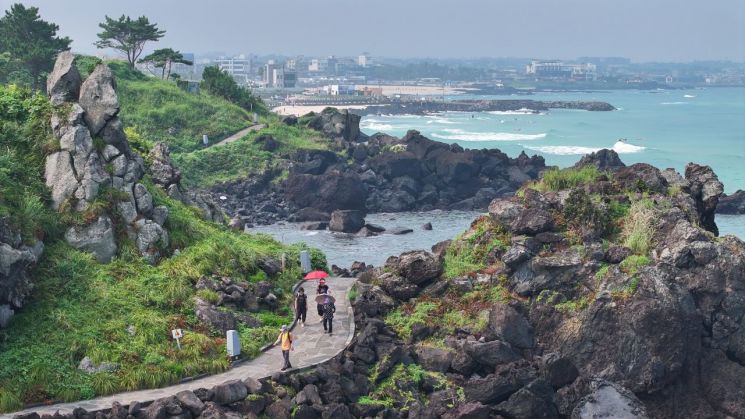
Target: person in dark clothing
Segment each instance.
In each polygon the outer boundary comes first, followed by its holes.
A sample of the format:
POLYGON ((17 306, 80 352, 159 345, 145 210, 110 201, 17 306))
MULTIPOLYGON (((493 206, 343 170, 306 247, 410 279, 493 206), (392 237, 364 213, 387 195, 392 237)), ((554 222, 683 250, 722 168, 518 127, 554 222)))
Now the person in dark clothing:
POLYGON ((296 295, 295 300, 295 305, 296 321, 301 321, 302 327, 306 326, 305 325, 307 310, 307 296, 305 293, 303 288, 301 287, 296 295))
POLYGON ((323 310, 323 321, 324 331, 332 335, 333 329, 332 322, 335 311, 335 306, 331 298, 327 296, 325 299, 323 306, 322 304, 323 310))
MULTIPOLYGON (((324 279, 320 279, 319 284, 317 288, 317 295, 328 294, 328 289, 330 288, 326 284, 324 279)), ((322 322, 323 320, 323 304, 318 303, 320 304, 317 304, 317 310, 318 314, 321 319, 322 322)))

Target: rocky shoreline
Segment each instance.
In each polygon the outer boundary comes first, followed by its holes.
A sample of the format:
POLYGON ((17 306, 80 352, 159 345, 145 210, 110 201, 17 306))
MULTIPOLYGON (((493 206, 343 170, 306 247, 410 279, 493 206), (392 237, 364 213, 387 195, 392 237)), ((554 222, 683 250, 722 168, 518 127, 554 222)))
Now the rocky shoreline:
MULTIPOLYGON (((307 124, 333 140, 333 150, 301 150, 288 158, 286 179, 280 182, 275 181, 283 170, 268 171, 260 176, 216 185, 209 189, 213 197, 234 220, 234 226, 241 228, 246 224, 269 224, 279 221, 329 221, 334 210, 358 210, 364 213, 383 212, 422 211, 437 209, 484 210, 493 198, 511 195, 525 182, 536 179, 546 167, 543 157, 523 154, 513 159, 497 149, 472 150, 431 140, 416 131, 409 131, 402 139, 380 133, 368 137, 359 131, 360 116, 330 109, 311 118, 307 124)), ((298 123, 296 119, 287 118, 287 123, 298 123)))
POLYGON ((76 411, 75 418, 157 418, 169 416, 209 418, 255 417, 263 415, 274 418, 557 418, 631 417, 640 418, 699 417, 722 418, 745 416, 745 317, 745 276, 745 243, 731 236, 718 238, 713 218, 723 186, 709 167, 689 164, 683 175, 641 163, 626 167, 613 152, 605 151, 582 159, 580 166, 593 165, 610 173, 558 190, 523 189, 520 196, 493 199, 488 215, 477 219, 460 238, 434 245, 431 251, 413 251, 389 258, 380 269, 354 264, 359 281, 353 303, 358 334, 340 355, 310 370, 275 373, 269 379, 236 381, 160 399, 147 406, 114 404, 109 412, 76 411), (449 263, 461 251, 477 252, 481 265, 454 275, 449 263), (613 230, 642 222, 647 248, 613 230))
POLYGON ((617 109, 607 102, 591 101, 542 101, 523 99, 514 100, 462 100, 447 102, 436 102, 432 101, 420 102, 395 103, 387 105, 371 107, 353 111, 362 116, 374 114, 379 115, 398 115, 402 114, 421 115, 443 112, 490 112, 499 111, 503 112, 510 111, 527 111, 535 113, 543 112, 553 109, 570 109, 592 111, 612 111, 617 109))

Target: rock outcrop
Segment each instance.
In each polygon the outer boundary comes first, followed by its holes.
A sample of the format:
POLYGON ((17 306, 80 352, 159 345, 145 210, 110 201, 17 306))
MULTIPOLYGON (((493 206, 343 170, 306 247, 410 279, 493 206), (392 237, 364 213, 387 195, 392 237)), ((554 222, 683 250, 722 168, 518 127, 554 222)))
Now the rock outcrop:
POLYGON ((271 181, 279 172, 240 181, 217 185, 211 189, 213 196, 226 198, 220 202, 231 217, 240 216, 245 223, 262 224, 288 219, 293 213, 316 212, 330 213, 336 210, 360 210, 368 213, 442 209, 483 210, 494 198, 513 194, 524 182, 535 179, 546 167, 542 157, 523 154, 513 159, 498 150, 472 150, 427 139, 416 131, 409 131, 401 140, 381 133, 368 137, 359 133, 359 118, 347 113, 329 109, 312 118, 308 126, 316 129, 334 141, 333 151, 302 150, 291 156, 287 180, 281 183, 271 181))
POLYGON ((4 328, 18 309, 22 307, 25 300, 30 294, 33 287, 31 272, 36 265, 44 249, 43 242, 36 240, 31 244, 24 243, 19 233, 9 224, 5 218, 0 217, 0 329, 4 328))
POLYGON ((716 212, 720 214, 745 214, 745 190, 739 190, 729 195, 724 195, 724 194, 720 197, 716 212))
POLYGON ((152 196, 141 181, 145 171, 143 158, 131 150, 118 117, 119 107, 114 77, 107 65, 99 64, 81 85, 80 76, 69 53, 61 53, 49 81, 50 95, 58 107, 51 119, 52 128, 61 148, 47 157, 45 169, 46 184, 50 188, 54 209, 84 213, 86 219, 94 219, 93 223, 69 227, 64 237, 73 247, 94 253, 99 262, 109 262, 116 254, 117 248, 114 225, 120 225, 127 236, 134 241, 141 254, 153 264, 157 261, 168 244, 168 232, 162 227, 168 212, 164 207, 154 207, 152 196), (115 205, 115 212, 106 208, 115 205))

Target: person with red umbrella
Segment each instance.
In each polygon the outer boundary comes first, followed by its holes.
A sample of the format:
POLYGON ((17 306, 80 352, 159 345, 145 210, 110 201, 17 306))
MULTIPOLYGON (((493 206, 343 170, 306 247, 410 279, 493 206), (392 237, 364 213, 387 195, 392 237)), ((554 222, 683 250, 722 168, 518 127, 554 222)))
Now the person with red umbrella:
MULTIPOLYGON (((317 287, 317 295, 324 295, 328 294, 329 288, 324 279, 321 278, 317 287)), ((317 311, 320 318, 320 322, 323 322, 324 318, 324 314, 323 303, 318 302, 317 307, 317 311)))

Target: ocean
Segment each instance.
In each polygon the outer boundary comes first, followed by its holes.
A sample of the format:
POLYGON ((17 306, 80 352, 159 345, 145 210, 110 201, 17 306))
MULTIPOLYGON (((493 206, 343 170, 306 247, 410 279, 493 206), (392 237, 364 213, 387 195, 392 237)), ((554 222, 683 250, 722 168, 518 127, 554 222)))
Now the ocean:
MULTIPOLYGON (((682 173, 687 162, 711 165, 724 184, 726 193, 745 188, 745 88, 710 88, 706 89, 663 91, 619 91, 584 93, 540 93, 525 98, 540 100, 595 100, 609 102, 619 110, 611 112, 591 112, 576 110, 553 110, 539 114, 523 112, 454 113, 420 116, 406 115, 384 116, 366 116, 361 122, 361 129, 367 134, 382 132, 401 137, 410 129, 415 129, 431 139, 460 145, 466 148, 498 148, 513 158, 523 152, 543 155, 548 165, 571 166, 584 154, 603 148, 614 148, 626 164, 645 162, 661 168, 671 167, 682 173)), ((348 267, 355 259, 380 266, 388 256, 415 249, 428 249, 439 241, 452 238, 466 230, 478 213, 436 211, 420 213, 372 214, 367 217, 368 221, 388 227, 410 227, 414 233, 405 236, 383 235, 366 239, 337 233, 304 231, 292 223, 256 227, 250 231, 267 233, 284 242, 305 242, 326 252, 330 264, 348 267), (422 230, 420 225, 432 221, 433 231, 422 230)), ((733 234, 745 240, 745 216, 716 216, 720 234, 733 234)), ((504 99, 510 97, 461 95, 451 98, 476 99, 504 99)))

